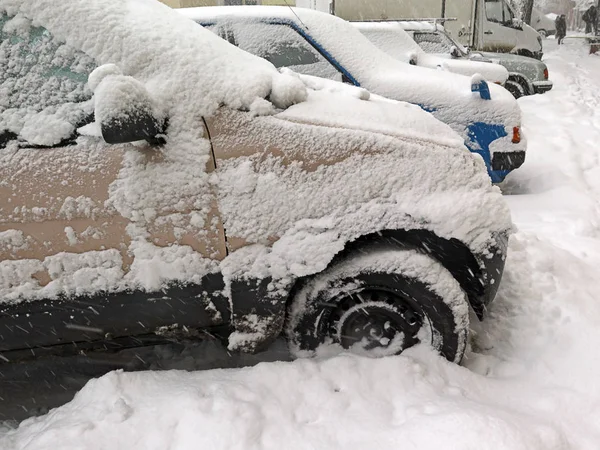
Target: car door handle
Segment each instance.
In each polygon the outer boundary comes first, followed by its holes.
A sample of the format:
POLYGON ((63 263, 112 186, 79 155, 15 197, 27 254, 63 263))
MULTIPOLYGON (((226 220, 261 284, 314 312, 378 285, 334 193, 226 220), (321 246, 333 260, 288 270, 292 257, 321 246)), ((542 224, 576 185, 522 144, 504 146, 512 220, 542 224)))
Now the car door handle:
POLYGON ((485 31, 484 33, 485 35, 489 35, 493 34, 493 31, 485 31))

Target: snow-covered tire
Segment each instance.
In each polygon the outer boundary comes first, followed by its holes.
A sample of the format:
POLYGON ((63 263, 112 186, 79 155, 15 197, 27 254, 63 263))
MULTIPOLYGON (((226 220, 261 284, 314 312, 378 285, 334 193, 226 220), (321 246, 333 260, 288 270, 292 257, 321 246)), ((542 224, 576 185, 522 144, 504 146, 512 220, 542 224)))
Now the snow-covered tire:
POLYGON ((420 342, 429 342, 433 348, 450 361, 459 363, 464 353, 468 337, 469 321, 469 308, 466 295, 452 275, 437 260, 416 250, 390 247, 373 247, 350 255, 311 279, 298 290, 289 307, 286 333, 292 354, 297 357, 312 356, 324 344, 324 351, 345 349, 370 356, 386 356, 400 353, 405 349, 420 342))
POLYGON ((526 95, 526 92, 524 87, 519 83, 515 81, 511 80, 507 80, 504 86, 514 97, 516 99, 520 98, 526 95))

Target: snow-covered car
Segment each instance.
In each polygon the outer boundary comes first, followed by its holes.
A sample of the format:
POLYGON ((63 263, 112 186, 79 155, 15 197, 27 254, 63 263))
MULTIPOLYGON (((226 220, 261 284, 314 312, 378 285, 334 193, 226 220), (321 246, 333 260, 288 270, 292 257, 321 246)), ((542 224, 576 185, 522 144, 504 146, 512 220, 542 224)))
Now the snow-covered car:
POLYGON ((377 47, 396 59, 414 65, 439 70, 443 70, 468 76, 479 74, 487 81, 502 85, 508 80, 508 72, 503 66, 487 64, 483 62, 471 61, 467 59, 451 59, 427 53, 412 39, 399 22, 389 21, 371 21, 367 22, 350 22, 377 47))
POLYGON ((537 8, 533 8, 532 12, 531 21, 531 26, 543 37, 554 35, 556 32, 556 26, 555 24, 556 14, 544 14, 541 10, 537 8))
POLYGON ((310 354, 323 343, 376 355, 396 354, 418 342, 429 343, 450 361, 460 361, 466 345, 470 305, 480 318, 494 297, 502 275, 511 223, 510 214, 498 188, 492 186, 481 160, 466 149, 460 136, 417 106, 398 102, 372 102, 365 97, 310 90, 294 75, 279 72, 271 63, 242 51, 158 2, 131 0, 0 0, 0 90, 5 93, 0 111, 0 364, 46 355, 116 350, 183 336, 193 337, 200 328, 227 339, 230 350, 257 351, 284 333, 296 355, 310 354))
POLYGON ((549 78, 549 72, 546 64, 540 60, 509 53, 500 53, 472 51, 464 47, 447 33, 441 25, 430 22, 403 21, 399 23, 412 37, 425 52, 454 61, 474 61, 501 65, 508 70, 509 77, 504 86, 516 99, 526 95, 542 94, 552 89, 553 83, 549 78))
POLYGON ((228 6, 215 7, 184 8, 177 10, 242 49, 266 59, 278 67, 287 67, 296 72, 346 82, 366 89, 381 96, 418 105, 443 122, 448 124, 463 137, 468 148, 483 157, 493 182, 499 183, 513 170, 521 166, 525 160, 526 144, 520 132, 520 109, 513 97, 501 86, 489 84, 478 75, 471 77, 414 66, 398 61, 376 47, 349 22, 331 15, 310 9, 262 6, 228 6))

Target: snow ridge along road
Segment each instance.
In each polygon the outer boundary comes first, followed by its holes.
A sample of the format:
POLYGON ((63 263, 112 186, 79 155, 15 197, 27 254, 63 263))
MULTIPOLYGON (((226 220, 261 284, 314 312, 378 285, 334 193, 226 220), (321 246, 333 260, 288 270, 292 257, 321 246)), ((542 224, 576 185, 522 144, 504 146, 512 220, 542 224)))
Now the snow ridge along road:
POLYGON ((462 366, 451 365, 424 348, 413 348, 400 357, 371 360, 345 355, 325 360, 301 360, 290 363, 264 363, 252 368, 190 372, 114 372, 88 383, 72 402, 40 418, 28 419, 16 430, 0 432, 0 449, 245 449, 382 449, 597 450, 600 446, 600 177, 600 56, 589 56, 580 43, 570 43, 558 49, 548 40, 546 60, 556 87, 550 93, 520 99, 529 147, 527 164, 509 176, 504 186, 519 231, 512 237, 506 271, 496 302, 492 305, 488 320, 480 324, 473 320, 473 340, 462 366))

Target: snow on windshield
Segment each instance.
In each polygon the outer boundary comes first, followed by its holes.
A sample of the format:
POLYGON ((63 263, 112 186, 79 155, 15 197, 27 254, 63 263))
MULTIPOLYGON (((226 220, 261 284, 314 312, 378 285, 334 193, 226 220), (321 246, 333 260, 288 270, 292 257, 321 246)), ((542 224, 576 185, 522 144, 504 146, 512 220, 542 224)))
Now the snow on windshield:
POLYGON ((32 27, 30 20, 19 14, 11 18, 0 12, 0 102, 0 132, 9 132, 19 135, 30 144, 52 146, 71 136, 76 126, 92 114, 91 94, 87 87, 87 76, 96 65, 91 58, 67 45, 59 43, 42 27, 32 27))
POLYGON ((65 2, 21 0, 1 0, 0 5, 0 27, 2 31, 0 53, 0 89, 7 94, 0 105, 0 128, 19 134, 26 123, 41 124, 49 115, 56 118, 45 123, 64 122, 68 125, 50 127, 47 134, 39 133, 37 139, 25 139, 31 144, 54 145, 72 134, 76 126, 92 112, 90 103, 69 109, 64 105, 80 103, 90 98, 91 94, 86 85, 88 75, 96 66, 107 63, 116 64, 127 75, 134 76, 147 84, 167 110, 181 108, 183 97, 193 95, 198 98, 193 116, 211 113, 221 104, 248 109, 257 98, 266 98, 272 90, 274 77, 280 77, 276 70, 263 60, 242 52, 224 41, 184 20, 171 9, 152 1, 134 0, 123 2, 112 0, 65 2), (44 115, 42 119, 36 118, 37 113, 44 115), (56 111, 62 105, 61 115, 56 111))
POLYGON ((357 27, 363 35, 367 37, 377 47, 396 59, 406 62, 410 61, 412 54, 420 55, 423 51, 408 34, 398 24, 382 22, 378 23, 365 23, 357 22, 352 24, 357 27))

